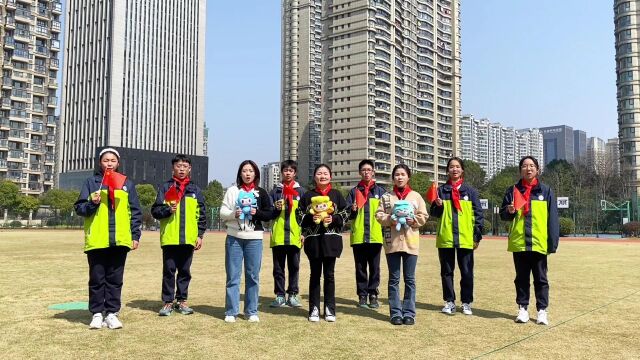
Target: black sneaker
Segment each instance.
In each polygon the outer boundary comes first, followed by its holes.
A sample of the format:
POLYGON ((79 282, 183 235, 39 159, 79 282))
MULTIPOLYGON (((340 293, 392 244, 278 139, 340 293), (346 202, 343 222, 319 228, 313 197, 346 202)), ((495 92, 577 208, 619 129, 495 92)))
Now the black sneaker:
POLYGON ((404 325, 414 325, 415 323, 415 319, 412 317, 404 317, 404 319, 402 321, 404 325))
POLYGON ((401 317, 397 316, 393 317, 392 317, 390 321, 392 325, 402 325, 403 323, 403 319, 401 317))
POLYGON ((373 309, 375 309, 379 308, 378 296, 374 294, 370 294, 369 297, 369 307, 373 309))
POLYGON ((358 307, 363 308, 369 308, 368 304, 367 303, 367 297, 365 296, 359 296, 359 300, 358 307))

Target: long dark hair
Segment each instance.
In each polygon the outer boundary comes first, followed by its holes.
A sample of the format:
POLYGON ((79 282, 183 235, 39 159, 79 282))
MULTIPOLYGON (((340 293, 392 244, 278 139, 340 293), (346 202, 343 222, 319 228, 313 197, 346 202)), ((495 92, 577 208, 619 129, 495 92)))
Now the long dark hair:
POLYGON ((253 182, 256 187, 258 187, 260 182, 260 173, 259 169, 257 165, 254 161, 250 160, 244 160, 239 166, 237 173, 236 182, 236 184, 239 188, 244 183, 242 179, 242 169, 245 165, 249 164, 253 168, 255 175, 254 180, 253 182))

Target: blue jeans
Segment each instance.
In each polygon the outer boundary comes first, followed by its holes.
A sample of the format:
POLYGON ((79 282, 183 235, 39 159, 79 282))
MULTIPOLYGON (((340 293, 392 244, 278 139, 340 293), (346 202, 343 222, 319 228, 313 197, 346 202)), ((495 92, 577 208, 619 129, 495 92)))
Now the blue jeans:
POLYGON ((415 307, 416 299, 415 272, 418 256, 409 254, 404 252, 391 253, 386 255, 389 272, 388 289, 388 293, 391 318, 396 317, 406 317, 415 318, 416 312, 415 307), (400 279, 401 265, 404 278, 405 287, 404 292, 404 297, 401 303, 400 296, 399 283, 400 279))
POLYGON ((241 274, 244 258, 245 278, 245 303, 244 312, 245 316, 256 315, 258 311, 259 289, 259 277, 261 265, 262 253, 262 239, 246 240, 227 235, 225 245, 226 292, 225 307, 225 316, 237 316, 239 313, 240 294, 239 289, 241 278, 241 274))

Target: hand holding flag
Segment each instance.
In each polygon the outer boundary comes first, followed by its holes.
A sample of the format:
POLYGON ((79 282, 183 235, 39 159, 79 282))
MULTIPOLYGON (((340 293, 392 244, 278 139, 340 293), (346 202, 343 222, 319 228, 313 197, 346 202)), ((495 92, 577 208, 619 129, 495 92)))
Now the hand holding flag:
POLYGON ((173 205, 179 203, 180 199, 180 197, 177 190, 175 185, 171 185, 165 195, 165 201, 171 205, 173 205))
POLYGON ((126 176, 109 169, 106 169, 104 173, 102 181, 102 185, 107 186, 112 209, 116 208, 115 207, 115 196, 114 194, 115 190, 119 190, 122 189, 126 181, 126 176))

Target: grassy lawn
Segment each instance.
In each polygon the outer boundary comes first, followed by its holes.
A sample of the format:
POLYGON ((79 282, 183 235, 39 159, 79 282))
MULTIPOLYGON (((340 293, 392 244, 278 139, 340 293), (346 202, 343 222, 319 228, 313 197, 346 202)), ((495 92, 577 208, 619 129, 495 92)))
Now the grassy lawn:
POLYGON ((542 358, 640 358, 640 242, 599 242, 561 241, 558 254, 549 257, 550 299, 550 327, 513 323, 516 312, 513 263, 504 240, 485 240, 476 253, 474 316, 446 316, 439 312, 442 305, 439 266, 433 238, 423 238, 417 273, 417 322, 415 326, 392 326, 388 321, 386 261, 382 260, 381 308, 376 311, 356 308, 353 256, 348 244, 336 267, 337 322, 312 324, 306 320, 309 270, 306 256, 302 255, 300 280, 303 309, 269 309, 273 288, 271 251, 266 240, 261 277, 260 324, 251 324, 242 319, 234 324, 224 324, 224 234, 207 233, 203 249, 194 258, 189 302, 197 313, 188 317, 175 313, 165 319, 156 315, 160 307, 161 255, 157 231, 144 233, 140 249, 129 254, 125 275, 121 316, 124 326, 121 330, 89 330, 90 313, 82 310, 56 311, 46 309, 51 304, 87 300, 88 264, 82 250, 82 232, 57 230, 52 231, 0 231, 0 263, 4 264, 0 281, 0 297, 5 310, 0 319, 0 353, 7 359, 32 358, 132 358, 136 359, 173 358, 195 359, 214 358, 378 359, 471 358, 477 357, 519 359, 542 358))

